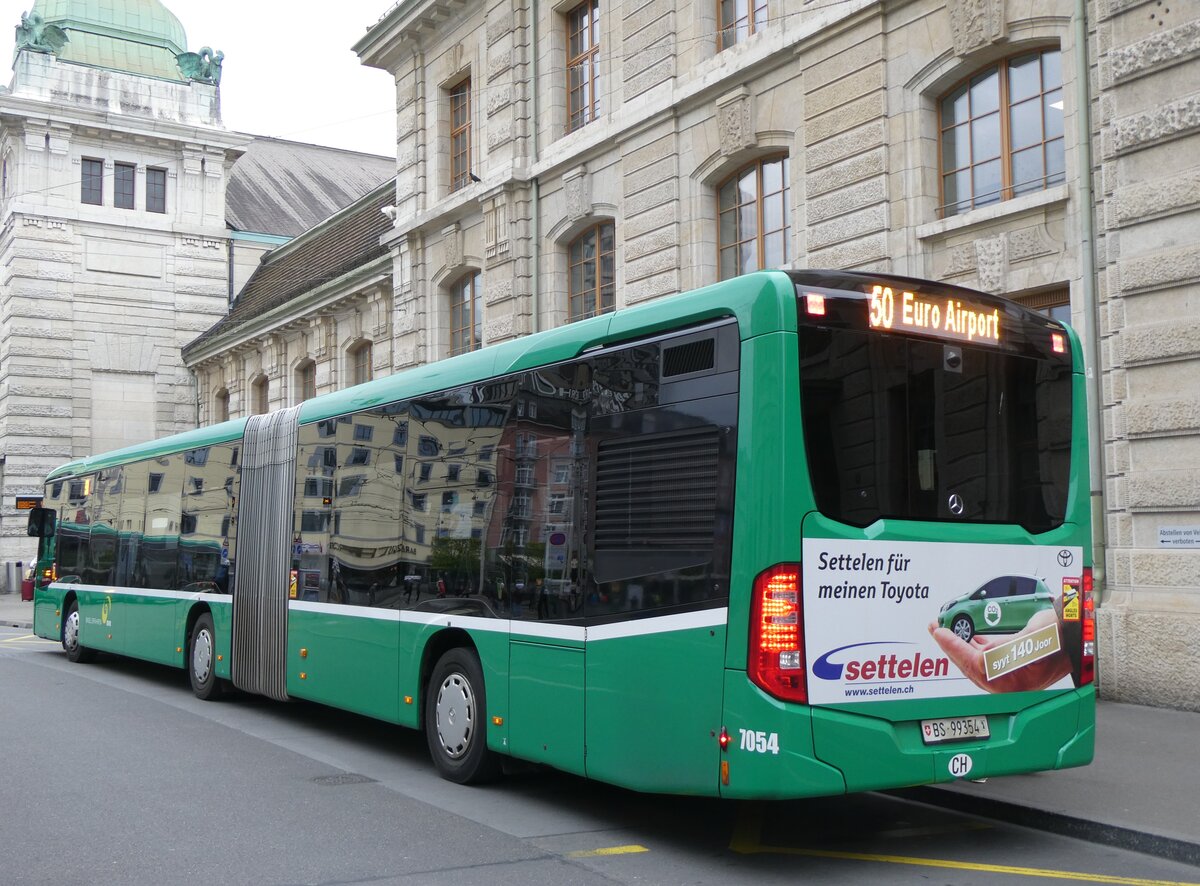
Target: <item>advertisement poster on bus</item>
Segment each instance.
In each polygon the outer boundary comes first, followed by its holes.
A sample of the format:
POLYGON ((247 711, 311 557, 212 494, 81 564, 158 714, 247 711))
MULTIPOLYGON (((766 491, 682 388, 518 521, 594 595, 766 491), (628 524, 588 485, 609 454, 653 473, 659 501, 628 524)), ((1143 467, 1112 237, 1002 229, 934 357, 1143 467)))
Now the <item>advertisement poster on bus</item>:
POLYGON ((813 704, 838 704, 905 699, 928 699, 1003 692, 1073 688, 1069 642, 1078 643, 1083 567, 1080 547, 832 540, 808 538, 803 542, 803 582, 805 642, 809 666, 808 694, 813 704))

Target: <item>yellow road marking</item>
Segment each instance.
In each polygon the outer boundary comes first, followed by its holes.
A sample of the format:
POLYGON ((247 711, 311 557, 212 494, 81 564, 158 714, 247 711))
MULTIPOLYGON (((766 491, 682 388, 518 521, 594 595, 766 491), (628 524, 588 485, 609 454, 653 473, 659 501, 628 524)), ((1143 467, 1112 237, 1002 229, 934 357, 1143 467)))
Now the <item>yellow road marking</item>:
POLYGON ((729 848, 740 854, 769 853, 899 864, 1023 876, 1124 886, 1200 886, 1197 882, 1162 880, 1015 866, 997 865, 938 859, 828 850, 768 846, 761 844, 762 807, 756 803, 743 808, 736 821, 729 848))
POLYGON ((761 846, 758 851, 827 858, 880 862, 1034 877, 1105 884, 1121 884, 1125 886, 1200 886, 1194 882, 1162 880, 1015 866, 987 864, 925 858, 798 848, 761 846))
POLYGON ((627 845, 588 850, 575 851, 567 853, 565 857, 572 858, 577 858, 596 857, 647 852, 650 851, 645 847, 640 845, 633 844, 627 845))
POLYGON ((32 634, 29 634, 16 637, 6 638, 0 641, 6 643, 20 642, 37 641, 49 643, 54 643, 55 641, 45 639, 32 634))

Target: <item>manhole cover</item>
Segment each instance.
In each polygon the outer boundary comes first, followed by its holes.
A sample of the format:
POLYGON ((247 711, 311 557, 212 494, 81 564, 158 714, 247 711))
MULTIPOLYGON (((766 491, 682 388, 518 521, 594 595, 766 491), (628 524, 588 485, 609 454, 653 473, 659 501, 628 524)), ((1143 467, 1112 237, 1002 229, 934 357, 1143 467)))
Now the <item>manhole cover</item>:
POLYGON ((342 785, 366 783, 374 782, 376 780, 363 775, 354 773, 342 773, 340 774, 330 775, 313 778, 312 781, 317 784, 327 786, 338 786, 342 785))

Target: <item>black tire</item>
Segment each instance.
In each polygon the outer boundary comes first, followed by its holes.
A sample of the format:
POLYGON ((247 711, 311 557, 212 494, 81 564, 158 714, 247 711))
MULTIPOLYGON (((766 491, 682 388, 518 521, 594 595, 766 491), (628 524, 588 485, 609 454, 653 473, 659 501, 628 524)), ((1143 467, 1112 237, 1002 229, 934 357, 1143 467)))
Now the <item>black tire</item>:
POLYGON ((95 660, 96 651, 83 646, 80 641, 80 616, 77 601, 72 600, 62 621, 61 634, 61 643, 69 661, 76 663, 87 663, 95 660))
POLYGON ((972 621, 968 615, 960 614, 952 620, 950 630, 957 636, 965 642, 969 642, 975 634, 975 629, 972 621))
POLYGON ((500 758, 487 747, 487 713, 485 688, 481 665, 474 650, 459 647, 449 650, 441 656, 434 668, 426 688, 425 709, 425 729, 428 746, 436 768, 443 778, 459 784, 474 784, 494 780, 500 773, 500 758))
POLYGON ((197 698, 204 700, 213 700, 220 697, 222 691, 221 682, 215 675, 216 652, 215 634, 211 613, 205 612, 198 617, 193 625, 187 649, 187 668, 192 689, 197 698))

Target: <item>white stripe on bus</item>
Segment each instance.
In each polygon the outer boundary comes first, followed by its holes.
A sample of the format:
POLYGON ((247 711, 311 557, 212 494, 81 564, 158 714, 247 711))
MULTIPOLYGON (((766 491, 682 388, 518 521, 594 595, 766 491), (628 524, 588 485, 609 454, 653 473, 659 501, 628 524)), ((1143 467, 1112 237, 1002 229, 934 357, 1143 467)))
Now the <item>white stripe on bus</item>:
MULTIPOLYGON (((572 625, 406 610, 398 610, 342 604, 295 600, 288 600, 288 608, 292 610, 422 625, 449 626, 481 631, 509 633, 515 638, 562 640, 577 642, 610 640, 707 627, 725 626, 728 618, 728 608, 707 609, 687 613, 650 617, 587 627, 572 625)), ((225 603, 232 602, 232 595, 147 588, 119 588, 80 584, 51 584, 52 589, 82 591, 116 596, 160 598, 225 603)))

